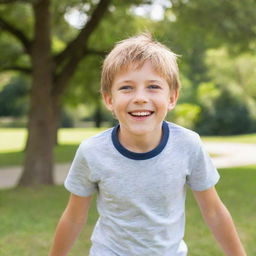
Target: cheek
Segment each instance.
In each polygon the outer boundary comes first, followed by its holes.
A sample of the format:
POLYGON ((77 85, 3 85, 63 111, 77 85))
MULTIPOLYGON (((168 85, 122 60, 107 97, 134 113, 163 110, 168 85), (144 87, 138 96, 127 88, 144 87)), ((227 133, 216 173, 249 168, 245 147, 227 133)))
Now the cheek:
POLYGON ((162 95, 160 96, 155 98, 155 102, 160 108, 165 109, 169 109, 172 104, 171 105, 170 97, 169 99, 166 95, 162 95))
POLYGON ((119 113, 125 111, 126 107, 127 109, 127 104, 126 104, 124 99, 120 98, 117 100, 113 101, 112 108, 112 112, 113 112, 117 115, 119 115, 119 113))

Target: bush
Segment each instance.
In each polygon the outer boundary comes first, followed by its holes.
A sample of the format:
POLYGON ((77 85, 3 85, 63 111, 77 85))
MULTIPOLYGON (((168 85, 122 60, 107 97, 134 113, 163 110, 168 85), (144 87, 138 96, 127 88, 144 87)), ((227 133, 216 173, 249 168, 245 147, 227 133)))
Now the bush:
POLYGON ((9 84, 5 85, 4 89, 0 92, 0 116, 5 117, 19 117, 24 116, 27 114, 28 108, 28 97, 27 99, 28 91, 28 85, 24 78, 16 77, 12 79, 11 80, 9 84))
POLYGON ((167 120, 169 119, 180 125, 190 129, 194 129, 197 121, 200 116, 201 109, 200 106, 194 104, 184 103, 176 106, 174 110, 169 114, 168 113, 167 120))
POLYGON ((240 95, 240 96, 232 94, 229 90, 223 90, 221 94, 217 97, 213 99, 208 99, 208 101, 201 103, 202 112, 195 128, 202 134, 207 135, 228 135, 248 133, 255 131, 255 120, 252 115, 252 111, 250 106, 247 100, 240 95))
POLYGON ((63 110, 61 111, 60 122, 60 127, 65 128, 69 128, 74 127, 74 120, 71 114, 70 115, 67 111, 63 110))

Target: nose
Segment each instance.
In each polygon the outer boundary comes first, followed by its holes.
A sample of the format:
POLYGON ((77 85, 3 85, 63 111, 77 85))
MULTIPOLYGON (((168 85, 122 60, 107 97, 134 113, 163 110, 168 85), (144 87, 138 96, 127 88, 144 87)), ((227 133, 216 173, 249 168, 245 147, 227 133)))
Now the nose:
POLYGON ((144 104, 148 102, 148 99, 146 93, 145 94, 144 90, 136 90, 134 97, 134 100, 133 100, 135 104, 144 104))

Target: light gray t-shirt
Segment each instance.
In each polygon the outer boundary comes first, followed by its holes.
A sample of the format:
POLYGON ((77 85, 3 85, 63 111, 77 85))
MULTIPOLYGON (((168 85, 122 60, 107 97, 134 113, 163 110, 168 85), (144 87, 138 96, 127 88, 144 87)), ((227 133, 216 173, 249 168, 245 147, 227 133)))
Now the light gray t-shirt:
POLYGON ((88 196, 97 192, 97 208, 100 216, 96 224, 91 238, 92 242, 92 247, 90 251, 90 256, 187 256, 187 246, 183 240, 185 224, 185 206, 186 184, 194 190, 200 191, 205 190, 215 185, 219 179, 219 175, 204 148, 198 135, 194 132, 177 125, 163 121, 163 134, 160 144, 150 152, 144 153, 134 153, 124 148, 118 140, 118 126, 103 132, 82 142, 79 147, 64 185, 70 192, 79 196, 88 196))

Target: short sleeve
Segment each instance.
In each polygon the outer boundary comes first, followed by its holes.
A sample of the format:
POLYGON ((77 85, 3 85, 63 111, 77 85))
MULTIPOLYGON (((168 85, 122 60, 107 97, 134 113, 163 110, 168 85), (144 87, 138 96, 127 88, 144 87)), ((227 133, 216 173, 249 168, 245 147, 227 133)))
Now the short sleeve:
POLYGON ((72 193, 79 196, 88 196, 94 193, 97 189, 97 183, 94 183, 91 179, 91 171, 83 154, 84 154, 83 149, 81 144, 78 149, 75 156, 68 174, 64 184, 65 188, 72 193))
POLYGON ((210 157, 203 145, 198 135, 197 137, 197 141, 196 146, 194 153, 191 154, 190 163, 190 171, 187 177, 186 181, 192 190, 199 191, 207 190, 208 189, 214 186, 218 181, 220 177, 219 174, 210 157))

